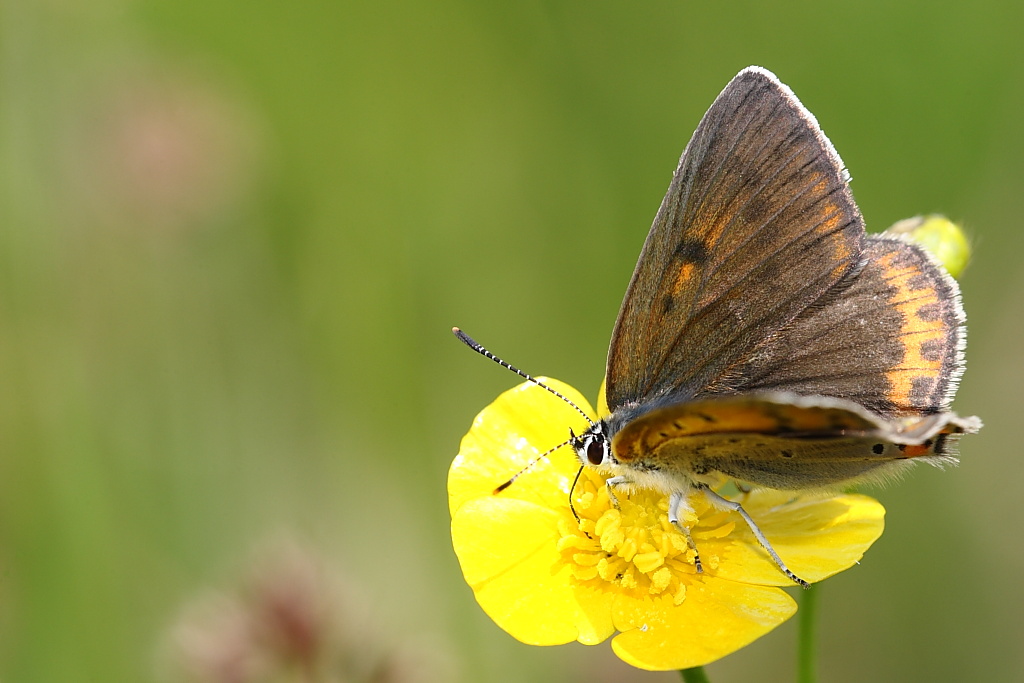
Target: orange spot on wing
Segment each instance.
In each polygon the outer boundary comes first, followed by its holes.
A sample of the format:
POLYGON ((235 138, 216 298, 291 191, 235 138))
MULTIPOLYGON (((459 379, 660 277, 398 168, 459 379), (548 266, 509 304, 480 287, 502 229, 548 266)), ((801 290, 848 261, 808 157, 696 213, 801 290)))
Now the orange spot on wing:
POLYGON ((932 449, 928 446, 922 445, 910 445, 905 447, 902 451, 903 456, 909 458, 924 456, 930 453, 932 449))
POLYGON ((911 288, 912 279, 922 277, 922 271, 913 263, 902 262, 898 257, 900 252, 887 254, 880 259, 885 280, 897 290, 888 302, 901 313, 902 323, 898 338, 904 349, 904 356, 901 362, 887 373, 891 388, 888 398, 898 406, 914 406, 913 394, 916 382, 934 382, 943 370, 943 357, 925 358, 922 349, 931 342, 948 347, 947 336, 949 332, 945 321, 941 315, 930 318, 921 313, 928 306, 940 307, 941 303, 938 291, 930 280, 927 287, 911 288))
MULTIPOLYGON (((821 212, 827 216, 822 221, 816 232, 829 233, 839 230, 845 216, 844 209, 832 202, 825 202, 821 212)), ((854 256, 851 243, 845 239, 836 239, 834 243, 835 249, 834 253, 836 261, 842 265, 835 270, 841 272, 848 267, 850 259, 854 256)), ((819 194, 828 194, 829 181, 823 178, 816 184, 815 191, 819 194)))
POLYGON ((693 277, 695 269, 694 263, 684 263, 679 269, 674 283, 672 289, 672 295, 677 296, 683 290, 693 277))

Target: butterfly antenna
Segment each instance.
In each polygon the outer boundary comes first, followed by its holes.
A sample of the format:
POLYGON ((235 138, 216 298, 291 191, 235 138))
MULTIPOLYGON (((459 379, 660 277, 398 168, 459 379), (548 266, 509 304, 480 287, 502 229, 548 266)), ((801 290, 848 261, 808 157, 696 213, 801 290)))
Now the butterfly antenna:
MULTIPOLYGON (((559 392, 493 354, 457 327, 453 327, 452 331, 459 340, 478 353, 546 390, 561 399, 572 407, 584 417, 592 427, 596 423, 574 402, 559 392)), ((562 447, 566 442, 554 448, 562 447)), ((511 479, 507 484, 511 483, 511 479)))
POLYGON ((530 469, 538 462, 548 456, 553 452, 569 444, 575 437, 569 437, 571 438, 557 445, 545 452, 539 455, 526 464, 523 468, 502 484, 492 491, 495 496, 507 488, 519 477, 525 473, 530 469))
MULTIPOLYGON (((584 470, 584 466, 580 466, 569 492, 569 507, 578 524, 582 521, 575 509, 573 501, 573 494, 581 476, 584 470)), ((590 536, 588 532, 587 534, 588 538, 590 536)), ((576 437, 571 437, 570 440, 576 437)))

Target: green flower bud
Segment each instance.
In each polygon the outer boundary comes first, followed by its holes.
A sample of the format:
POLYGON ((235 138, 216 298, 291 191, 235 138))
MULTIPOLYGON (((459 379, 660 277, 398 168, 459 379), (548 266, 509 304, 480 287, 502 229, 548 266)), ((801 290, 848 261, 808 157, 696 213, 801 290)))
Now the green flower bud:
POLYGON ((904 235, 930 252, 946 269, 955 278, 959 278, 969 261, 971 248, 967 238, 960 226, 942 215, 933 214, 901 220, 891 226, 885 233, 904 235))

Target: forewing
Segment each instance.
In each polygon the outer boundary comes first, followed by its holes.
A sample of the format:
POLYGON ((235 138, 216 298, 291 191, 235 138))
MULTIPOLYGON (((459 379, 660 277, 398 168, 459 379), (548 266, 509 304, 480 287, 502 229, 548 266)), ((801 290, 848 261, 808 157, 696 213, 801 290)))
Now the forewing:
POLYGON ((888 417, 938 413, 948 409, 963 370, 964 320, 957 283, 919 247, 893 237, 871 236, 865 243, 866 264, 847 288, 810 308, 783 330, 770 337, 734 372, 732 391, 782 391, 844 398, 888 417))
POLYGON ((714 398, 665 406, 636 417, 616 433, 612 441, 612 453, 624 465, 657 470, 692 479, 715 473, 757 485, 781 489, 806 489, 840 485, 875 475, 908 460, 929 460, 935 462, 955 462, 958 437, 981 427, 976 418, 961 418, 948 413, 889 421, 844 400, 775 393, 714 398))
POLYGON ((624 299, 612 337, 607 367, 607 396, 610 409, 671 394, 686 399, 713 388, 733 365, 859 267, 863 222, 847 185, 843 164, 814 119, 787 87, 766 71, 752 66, 735 77, 708 110, 687 146, 649 234, 624 299))

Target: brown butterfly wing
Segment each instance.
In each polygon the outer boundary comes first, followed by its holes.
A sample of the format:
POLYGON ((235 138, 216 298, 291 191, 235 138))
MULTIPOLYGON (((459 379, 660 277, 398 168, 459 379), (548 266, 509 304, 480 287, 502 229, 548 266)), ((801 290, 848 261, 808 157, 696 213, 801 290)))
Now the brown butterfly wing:
POLYGON ((848 286, 803 312, 792 323, 766 340, 732 375, 734 391, 780 391, 844 398, 889 418, 947 411, 963 370, 964 317, 957 283, 919 247, 893 237, 871 236, 865 243, 866 265, 848 286))
POLYGON ((849 401, 821 396, 802 396, 786 393, 765 393, 714 397, 688 402, 671 404, 646 412, 619 429, 612 439, 613 452, 620 463, 665 472, 688 481, 715 474, 766 487, 782 489, 798 489, 834 486, 890 473, 908 461, 955 462, 959 437, 981 427, 978 418, 962 418, 946 413, 890 421, 849 401))
POLYGON ((735 76, 708 110, 687 146, 649 234, 623 302, 610 345, 607 372, 607 401, 611 409, 670 395, 682 401, 710 391, 761 342, 783 328, 860 266, 863 222, 849 190, 843 164, 813 118, 788 89, 766 70, 752 67, 735 76))

